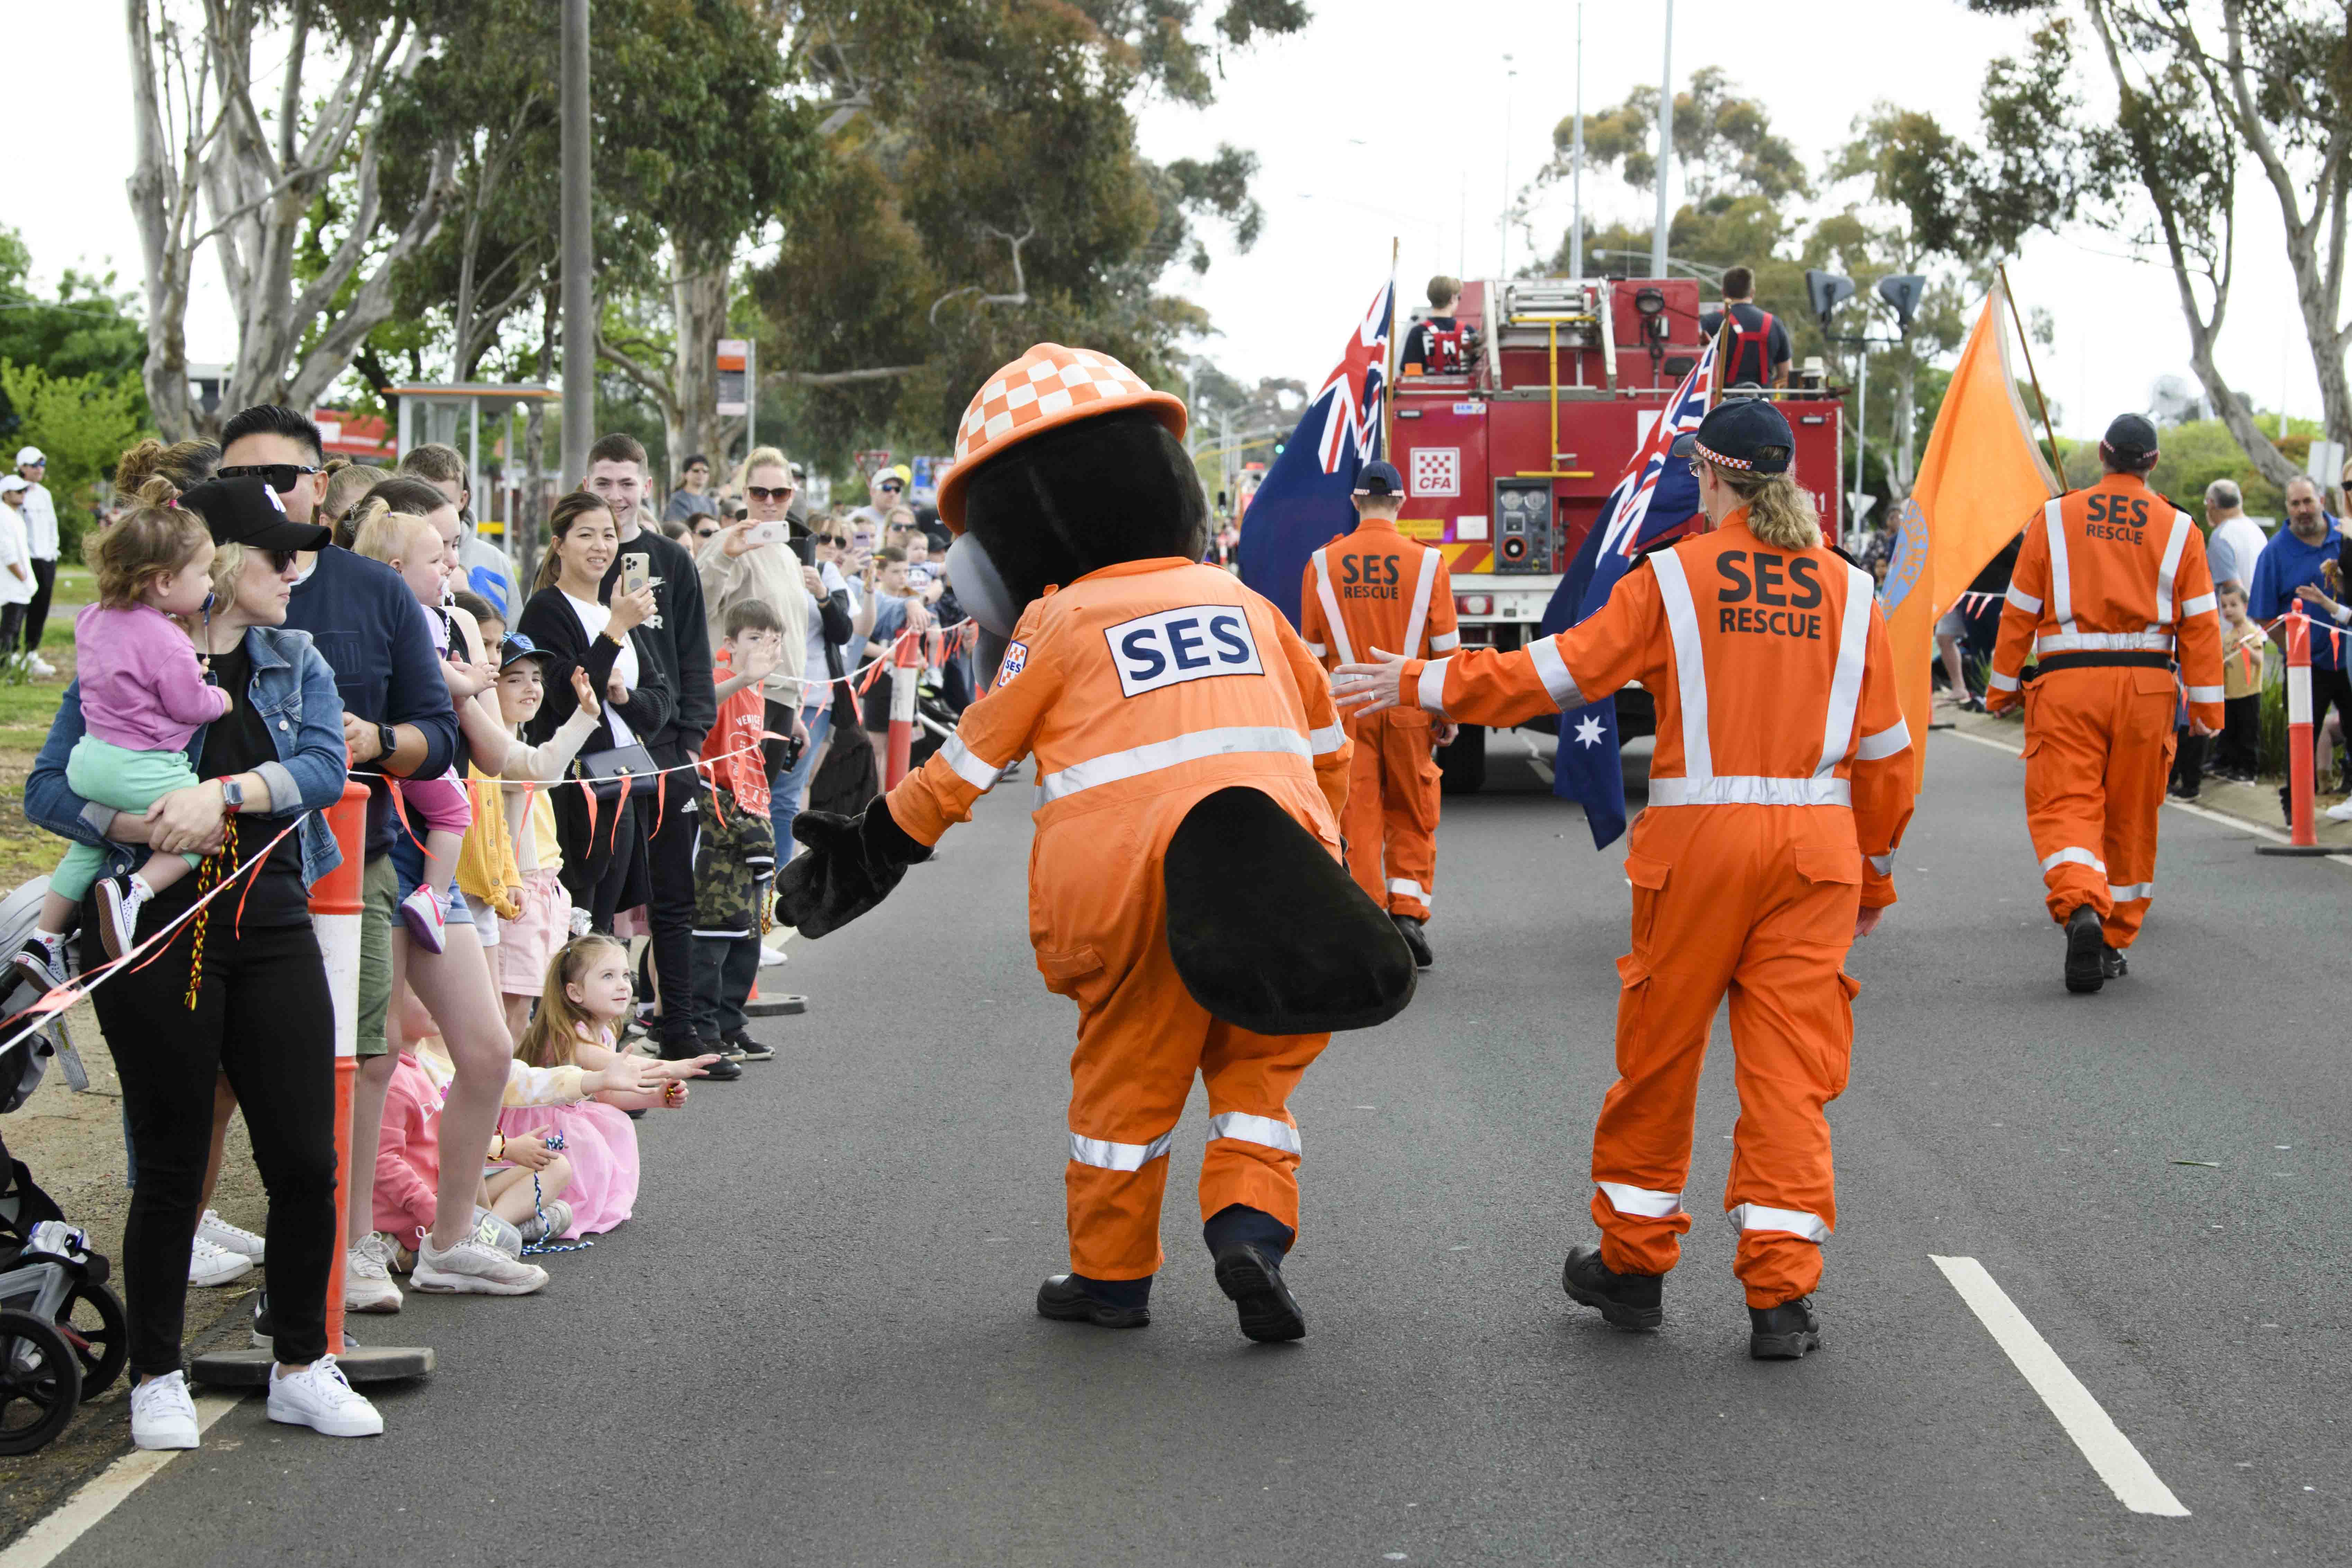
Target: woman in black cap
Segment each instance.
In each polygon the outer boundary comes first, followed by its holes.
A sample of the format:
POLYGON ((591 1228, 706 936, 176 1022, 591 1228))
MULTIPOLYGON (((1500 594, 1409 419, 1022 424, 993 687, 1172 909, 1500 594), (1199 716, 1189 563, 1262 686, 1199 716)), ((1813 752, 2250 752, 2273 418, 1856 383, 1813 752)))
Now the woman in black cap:
MULTIPOLYGON (((340 1436, 380 1434, 382 1417, 347 1384, 328 1352, 324 1298, 339 1249, 334 1210, 334 1008, 308 908, 308 888, 341 860, 321 809, 341 798, 348 767, 334 674, 305 633, 282 629, 299 552, 324 548, 329 531, 291 521, 264 481, 242 479, 203 482, 179 496, 166 479, 152 480, 141 500, 198 512, 215 540, 214 599, 193 630, 213 680, 233 699, 226 714, 196 732, 191 754, 200 783, 162 797, 142 820, 89 810, 64 781, 65 762, 85 729, 78 689, 69 688, 26 788, 27 814, 51 830, 100 848, 126 866, 142 844, 156 853, 202 852, 205 865, 141 909, 135 937, 152 938, 251 859, 260 862, 139 965, 108 973, 92 997, 121 1077, 139 1174, 123 1241, 135 1442, 143 1448, 195 1447, 198 1428, 181 1368, 184 1296, 210 1143, 215 1077, 225 1073, 243 1107, 269 1203, 270 1311, 277 1363, 268 1387, 269 1417, 340 1436)), ((85 962, 103 962, 94 937, 85 941, 85 962)), ((84 910, 83 931, 98 931, 95 910, 84 910)))

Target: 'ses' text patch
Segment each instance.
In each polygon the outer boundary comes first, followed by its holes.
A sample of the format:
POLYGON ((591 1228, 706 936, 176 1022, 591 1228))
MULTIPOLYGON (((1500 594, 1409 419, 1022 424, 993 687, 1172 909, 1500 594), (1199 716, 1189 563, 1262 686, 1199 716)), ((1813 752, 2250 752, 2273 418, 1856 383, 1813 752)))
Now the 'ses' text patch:
POLYGON ((1234 605, 1207 605, 1159 611, 1110 626, 1105 633, 1125 697, 1132 698, 1178 683, 1219 676, 1262 675, 1265 670, 1244 608, 1234 605))

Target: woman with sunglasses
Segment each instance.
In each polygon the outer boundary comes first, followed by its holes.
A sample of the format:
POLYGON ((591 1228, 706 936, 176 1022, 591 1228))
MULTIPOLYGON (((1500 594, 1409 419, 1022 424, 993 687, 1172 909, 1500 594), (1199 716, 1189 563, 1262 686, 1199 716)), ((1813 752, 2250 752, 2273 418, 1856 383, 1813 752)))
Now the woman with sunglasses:
POLYGON ((813 744, 803 715, 812 672, 807 664, 811 626, 821 622, 821 611, 802 560, 782 539, 795 488, 785 456, 776 448, 763 446, 747 455, 734 483, 745 499, 748 517, 729 526, 697 553, 711 635, 716 640, 732 605, 745 599, 759 599, 775 611, 782 626, 782 658, 763 684, 767 728, 774 734, 792 737, 769 758, 772 790, 771 811, 780 859, 789 857, 793 843, 790 829, 813 744))
MULTIPOLYGON (((52 831, 107 852, 110 863, 128 867, 141 845, 156 853, 202 853, 205 864, 141 910, 133 936, 150 940, 249 861, 258 861, 236 887, 179 928, 145 963, 113 973, 92 998, 120 1074, 138 1173, 123 1242, 134 1441, 143 1448, 195 1447, 199 1430, 181 1370, 184 1299, 213 1132, 215 1077, 225 1074, 242 1105, 269 1203, 270 1315, 276 1358, 268 1396, 270 1418, 346 1437, 381 1433, 381 1415, 346 1384, 327 1350, 325 1308, 329 1273, 340 1256, 334 1210, 334 1008, 308 905, 308 889, 341 859, 321 811, 341 798, 347 774, 341 709, 333 672, 306 634, 283 629, 299 551, 323 548, 328 531, 291 521, 257 479, 201 483, 177 500, 205 520, 217 548, 210 571, 215 598, 196 634, 214 681, 231 697, 226 713, 196 731, 191 756, 201 782, 162 797, 142 818, 119 813, 101 829, 65 780, 66 762, 85 728, 78 689, 69 687, 26 787, 26 814, 52 831)), ((84 910, 85 963, 101 963, 95 907, 84 910)))

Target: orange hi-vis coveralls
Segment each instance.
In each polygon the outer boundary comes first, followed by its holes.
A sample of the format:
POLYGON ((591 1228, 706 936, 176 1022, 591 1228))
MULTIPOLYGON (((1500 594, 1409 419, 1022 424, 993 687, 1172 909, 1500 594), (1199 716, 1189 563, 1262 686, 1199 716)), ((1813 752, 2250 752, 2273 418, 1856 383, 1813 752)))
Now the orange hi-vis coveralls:
POLYGON ((1860 909, 1892 904, 1891 858, 1913 807, 1911 750, 1871 577, 1825 547, 1791 551, 1761 543, 1738 510, 1714 531, 1649 553, 1591 618, 1511 654, 1476 647, 1404 669, 1405 695, 1448 719, 1502 725, 1588 703, 1639 679, 1658 710, 1649 803, 1633 826, 1625 868, 1633 893, 1632 952, 1620 961, 1617 1071, 1595 1130, 1591 1211, 1602 1232, 1601 1260, 1618 1273, 1664 1274, 1678 1262, 1698 1079, 1715 1012, 1727 992, 1740 1110, 1724 1203, 1739 1237, 1735 1267, 1751 1307, 1769 1308, 1810 1293, 1821 1277, 1820 1247, 1837 1220, 1831 1138, 1823 1109, 1847 1083, 1855 984, 1842 972, 1860 909))
POLYGON ((1032 603, 1016 626, 995 686, 966 710, 955 736, 888 795, 888 813, 915 839, 930 845, 1016 762, 1034 752, 1038 791, 1030 874, 1030 929, 1038 967, 1049 987, 1079 1005, 1066 1175, 1072 1269, 1093 1279, 1142 1279, 1160 1268, 1160 1213, 1172 1135, 1197 1070, 1207 1083, 1212 1131, 1199 1182, 1202 1221, 1236 1204, 1256 1209, 1297 1230, 1300 1138, 1286 1099, 1329 1035, 1260 1036, 1212 1016, 1192 996, 1173 966, 1166 928, 1163 851, 1189 810, 1204 796, 1236 784, 1260 790, 1339 856, 1336 813, 1346 788, 1349 748, 1324 674, 1279 610, 1227 573, 1178 557, 1107 566, 1032 603))
MULTIPOLYGON (((1330 668, 1378 649, 1418 658, 1444 655, 1460 646, 1450 576, 1440 551, 1403 537, 1391 520, 1366 516, 1355 531, 1314 552, 1303 574, 1301 633, 1310 650, 1330 668)), ((1433 912, 1435 829, 1440 816, 1440 772, 1433 754, 1430 719, 1417 709, 1402 707, 1345 720, 1354 747, 1347 802, 1341 818, 1349 872, 1377 904, 1392 913, 1427 921, 1433 912)))
POLYGON ((2216 730, 2223 720, 2223 673, 2215 592, 2200 530, 2135 475, 2109 473, 2094 486, 2052 500, 2026 529, 2000 621, 1987 702, 1997 712, 2021 700, 2021 670, 2030 650, 2040 657, 2040 674, 2023 688, 2027 815, 2053 919, 2063 925, 2081 904, 2095 909, 2107 946, 2125 950, 2137 936, 2152 900, 2159 814, 2175 752, 2176 652, 2193 720, 2216 730))

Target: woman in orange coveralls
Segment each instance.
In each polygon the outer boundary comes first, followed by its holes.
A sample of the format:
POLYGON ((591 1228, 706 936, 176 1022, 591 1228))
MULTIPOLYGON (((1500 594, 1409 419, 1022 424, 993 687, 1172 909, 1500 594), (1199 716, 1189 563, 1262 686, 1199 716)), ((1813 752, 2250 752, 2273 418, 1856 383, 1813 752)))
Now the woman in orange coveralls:
POLYGON ((1602 1242, 1571 1249, 1562 1275, 1566 1292, 1620 1328, 1651 1330, 1663 1324, 1661 1279, 1679 1259, 1697 1079, 1716 1008, 1728 993, 1740 1111, 1725 1202, 1750 1315, 1750 1354, 1793 1360, 1820 1345, 1811 1300, 1836 1213, 1831 1142, 1823 1110, 1847 1082, 1855 984, 1842 972, 1845 952, 1894 900, 1889 861, 1912 809, 1910 747, 1870 576, 1823 544, 1811 505, 1786 475, 1793 442, 1784 417, 1767 401, 1720 405, 1673 449, 1692 461, 1712 531, 1651 553, 1587 622, 1512 654, 1476 648, 1427 662, 1393 657, 1340 667, 1335 687, 1342 707, 1363 712, 1410 700, 1442 719, 1499 725, 1581 705, 1639 679, 1659 706, 1649 805, 1633 826, 1624 868, 1633 889, 1633 951, 1619 962, 1618 1074, 1595 1128, 1592 1211, 1602 1242))
POLYGON ((960 538, 949 560, 958 595, 984 626, 1010 636, 992 689, 966 710, 954 738, 857 820, 805 813, 794 833, 810 848, 779 879, 779 916, 815 938, 870 908, 1020 759, 1034 755, 1037 790, 1029 921, 1040 973, 1080 1007, 1066 1165, 1071 1272, 1048 1278, 1036 1297, 1041 1314, 1115 1328, 1148 1323, 1169 1148, 1196 1072, 1205 1080, 1212 1118, 1200 1183, 1201 1214, 1217 1279, 1253 1340, 1297 1339, 1306 1325, 1278 1268, 1298 1228, 1299 1131, 1286 1100, 1333 1030, 1378 1023, 1402 1007, 1412 990, 1412 962, 1393 925, 1340 868, 1336 816, 1345 794, 1349 749, 1322 671, 1279 611, 1231 575, 1202 564, 1207 506, 1181 441, 1184 408, 1105 355, 1042 343, 992 376, 971 403, 939 509, 960 538))

